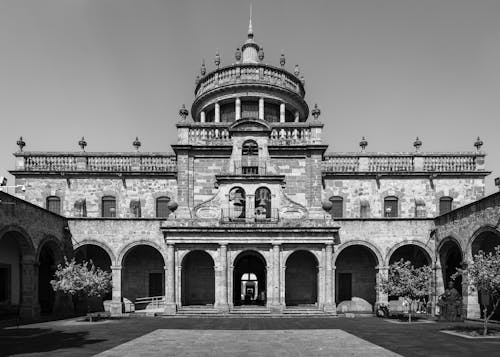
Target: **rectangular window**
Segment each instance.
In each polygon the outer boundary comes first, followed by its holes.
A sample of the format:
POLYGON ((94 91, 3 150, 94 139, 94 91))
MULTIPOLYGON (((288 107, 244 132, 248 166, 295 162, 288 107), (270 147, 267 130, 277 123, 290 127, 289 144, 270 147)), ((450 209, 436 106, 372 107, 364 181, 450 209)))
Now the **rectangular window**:
POLYGON ((397 198, 393 197, 389 197, 391 198, 386 198, 384 201, 384 217, 390 218, 394 217, 398 217, 398 202, 397 198))
POLYGON ((242 174, 245 175, 258 175, 258 166, 245 166, 247 167, 242 167, 242 174))
POLYGON ((114 197, 111 197, 107 196, 102 198, 102 217, 109 218, 117 217, 116 216, 116 201, 114 197))
POLYGON ((46 207, 48 211, 58 214, 62 213, 61 212, 61 202, 59 197, 53 196, 51 196, 47 198, 47 202, 46 207))
POLYGON ((241 103, 241 118, 258 118, 259 110, 259 106, 257 101, 246 102, 246 101, 241 103))
POLYGON ((446 213, 452 210, 452 198, 450 197, 442 197, 441 199, 440 197, 439 208, 439 214, 441 215, 446 213))
POLYGON ((340 218, 343 217, 343 201, 342 197, 333 197, 329 199, 332 203, 331 213, 332 217, 336 218, 340 218))

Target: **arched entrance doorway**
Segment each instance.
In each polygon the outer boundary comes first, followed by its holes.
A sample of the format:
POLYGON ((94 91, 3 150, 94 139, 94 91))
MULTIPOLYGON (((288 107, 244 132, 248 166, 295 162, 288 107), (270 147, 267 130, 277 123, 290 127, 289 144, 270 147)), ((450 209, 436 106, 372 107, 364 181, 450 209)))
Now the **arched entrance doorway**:
POLYGON ((43 314, 49 314, 53 312, 56 295, 50 283, 50 281, 54 279, 54 275, 58 264, 61 263, 61 253, 58 246, 54 241, 49 241, 44 243, 40 251, 38 258, 39 267, 38 268, 38 297, 40 308, 40 312, 43 314))
MULTIPOLYGON (((100 246, 92 244, 83 244, 75 250, 75 259, 77 263, 87 262, 92 261, 94 265, 104 271, 111 272, 112 261, 108 253, 100 246)), ((80 312, 85 311, 85 313, 89 307, 91 311, 104 311, 103 301, 112 299, 112 295, 111 291, 101 298, 97 297, 86 298, 79 298, 78 301, 73 301, 75 305, 75 310, 80 312)))
POLYGON ((22 258, 22 252, 20 243, 23 238, 18 232, 9 232, 0 237, 0 305, 3 311, 0 311, 0 316, 17 315, 18 313, 21 302, 22 282, 21 276, 22 272, 21 266, 22 258))
POLYGON ((439 256, 444 286, 446 288, 450 281, 454 282, 454 286, 459 293, 462 293, 462 277, 458 276, 454 281, 451 277, 457 272, 457 268, 460 268, 463 260, 462 253, 460 248, 458 244, 454 241, 450 239, 445 242, 441 246, 439 250, 439 256))
POLYGON ((215 281, 214 262, 212 258, 207 252, 196 250, 188 253, 183 260, 182 265, 182 284, 181 289, 183 306, 194 305, 207 305, 214 304, 215 300, 215 281))
POLYGON ((285 303, 287 306, 308 305, 313 305, 317 304, 318 293, 318 263, 316 257, 310 252, 301 250, 293 253, 289 256, 286 262, 285 281, 285 303))
MULTIPOLYGON (((405 261, 409 261, 413 266, 417 268, 421 267, 425 265, 431 265, 432 260, 428 253, 421 247, 417 245, 413 244, 406 244, 396 249, 391 255, 389 259, 389 265, 390 265, 401 260, 405 261)), ((399 296, 389 295, 389 301, 399 300, 400 301, 390 304, 396 304, 389 308, 395 310, 399 309, 402 311, 405 309, 402 304, 402 301, 399 296)), ((426 310, 425 304, 419 304, 418 306, 414 307, 417 311, 426 310)), ((428 302, 430 297, 428 295, 425 300, 428 302)))
MULTIPOLYGON (((492 229, 487 228, 476 236, 471 245, 472 256, 475 256, 480 251, 487 253, 494 252, 496 247, 500 245, 500 232, 492 229)), ((480 309, 481 317, 484 318, 484 308, 488 306, 488 310, 490 313, 492 306, 489 296, 479 291, 478 294, 480 309)), ((500 320, 500 306, 496 311, 491 319, 500 320)))
POLYGON ((235 306, 242 305, 265 305, 267 299, 266 282, 266 275, 267 273, 265 260, 262 255, 254 251, 246 251, 239 254, 234 263, 233 280, 233 303, 235 306))
POLYGON ((402 259, 405 261, 410 261, 413 266, 418 268, 423 266, 431 264, 431 259, 428 253, 421 247, 417 245, 413 244, 406 244, 396 249, 391 255, 389 260, 389 264, 392 264, 402 259))
MULTIPOLYGON (((147 245, 139 245, 130 249, 126 254, 123 260, 122 283, 122 296, 127 299, 133 302, 138 298, 151 297, 159 297, 165 295, 164 280, 164 267, 165 265, 162 254, 154 247, 147 245)), ((143 306, 136 306, 136 308, 142 308, 143 306)))
POLYGON ((354 298, 361 298, 371 305, 370 308, 359 306, 351 307, 362 310, 370 311, 376 300, 376 271, 375 267, 378 265, 378 261, 372 250, 362 245, 356 244, 344 248, 339 254, 335 262, 336 285, 335 292, 335 303, 339 304, 344 301, 350 301, 354 298))

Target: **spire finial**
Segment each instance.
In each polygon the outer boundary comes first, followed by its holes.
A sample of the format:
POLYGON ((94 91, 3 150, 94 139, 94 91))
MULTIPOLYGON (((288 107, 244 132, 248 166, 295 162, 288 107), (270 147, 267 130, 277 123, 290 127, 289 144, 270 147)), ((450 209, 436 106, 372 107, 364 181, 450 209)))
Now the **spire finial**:
POLYGON ((250 4, 250 14, 249 23, 248 34, 248 38, 253 38, 253 34, 252 19, 252 4, 250 4))

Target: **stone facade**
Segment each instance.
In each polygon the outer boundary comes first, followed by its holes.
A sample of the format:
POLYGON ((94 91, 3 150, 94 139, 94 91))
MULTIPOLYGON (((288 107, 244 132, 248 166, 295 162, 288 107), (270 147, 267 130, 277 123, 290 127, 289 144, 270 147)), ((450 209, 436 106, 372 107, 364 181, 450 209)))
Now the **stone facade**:
POLYGON ((68 152, 62 153, 16 152, 15 184, 26 186, 26 192, 17 192, 18 196, 38 206, 55 209, 68 218, 75 254, 89 247, 108 256, 113 277, 112 310, 117 313, 127 310, 128 301, 147 301, 148 308, 160 309, 166 314, 187 313, 201 309, 225 313, 237 312, 284 313, 306 309, 315 313, 334 314, 339 304, 348 309, 372 310, 377 303, 386 302, 389 298, 377 288, 378 281, 387 274, 388 265, 398 256, 419 264, 430 264, 436 269, 435 290, 431 300, 435 305, 446 271, 439 277, 442 265, 439 255, 440 238, 456 234, 442 232, 459 228, 461 219, 444 219, 443 211, 472 205, 484 196, 485 156, 478 141, 473 152, 447 153, 421 152, 418 139, 413 153, 366 153, 364 143, 359 153, 326 153, 328 146, 323 141, 319 107, 310 111, 305 99, 304 81, 297 67, 292 73, 286 70, 284 56, 277 67, 262 63, 264 55, 250 31, 235 64, 208 72, 203 64, 197 80, 191 118, 184 106, 179 113, 181 118, 177 124, 178 140, 172 147, 174 153, 114 153, 68 152), (160 198, 166 199, 168 206, 161 209, 160 198), (51 199, 61 203, 51 207, 51 199))
MULTIPOLYGON (((0 268, 2 273, 1 280, 11 283, 3 286, 0 304, 3 313, 19 313, 22 317, 31 319, 39 316, 40 312, 39 291, 47 288, 49 281, 40 276, 39 272, 46 268, 53 269, 54 265, 62 262, 63 256, 72 257, 73 251, 70 232, 66 218, 45 210, 35 205, 0 191, 0 268), (52 256, 52 262, 49 267, 43 257, 48 254, 52 256)), ((69 307, 65 305, 66 301, 60 296, 54 295, 55 305, 51 311, 59 313, 67 311, 69 307)))

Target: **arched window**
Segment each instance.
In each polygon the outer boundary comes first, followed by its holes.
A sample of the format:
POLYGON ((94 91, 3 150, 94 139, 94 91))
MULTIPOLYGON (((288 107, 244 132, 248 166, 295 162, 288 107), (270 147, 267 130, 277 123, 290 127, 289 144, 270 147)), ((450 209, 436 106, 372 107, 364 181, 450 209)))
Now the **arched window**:
POLYGON ((452 210, 453 199, 451 197, 445 196, 443 197, 441 197, 439 203, 439 215, 445 214, 446 213, 452 210))
POLYGON ((170 201, 170 198, 166 196, 161 196, 163 197, 158 197, 156 200, 156 217, 161 218, 165 218, 169 216, 170 212, 168 205, 170 201))
POLYGON ((262 220, 271 218, 271 191, 265 187, 261 187, 256 190, 255 195, 255 216, 256 220, 262 220))
POLYGON ((52 212, 57 214, 61 214, 61 201, 59 197, 55 196, 50 196, 46 198, 46 209, 52 212))
POLYGON ((116 200, 114 196, 103 196, 102 199, 102 217, 109 218, 116 217, 116 200))
POLYGON ((337 218, 343 217, 343 198, 339 196, 333 196, 329 199, 332 203, 332 207, 330 211, 332 217, 337 218))
POLYGON ((241 219, 246 217, 246 198, 245 191, 239 187, 235 187, 230 191, 229 196, 229 206, 228 219, 241 219))
POLYGON ((389 196, 384 198, 384 217, 398 217, 398 198, 394 196, 389 196))

